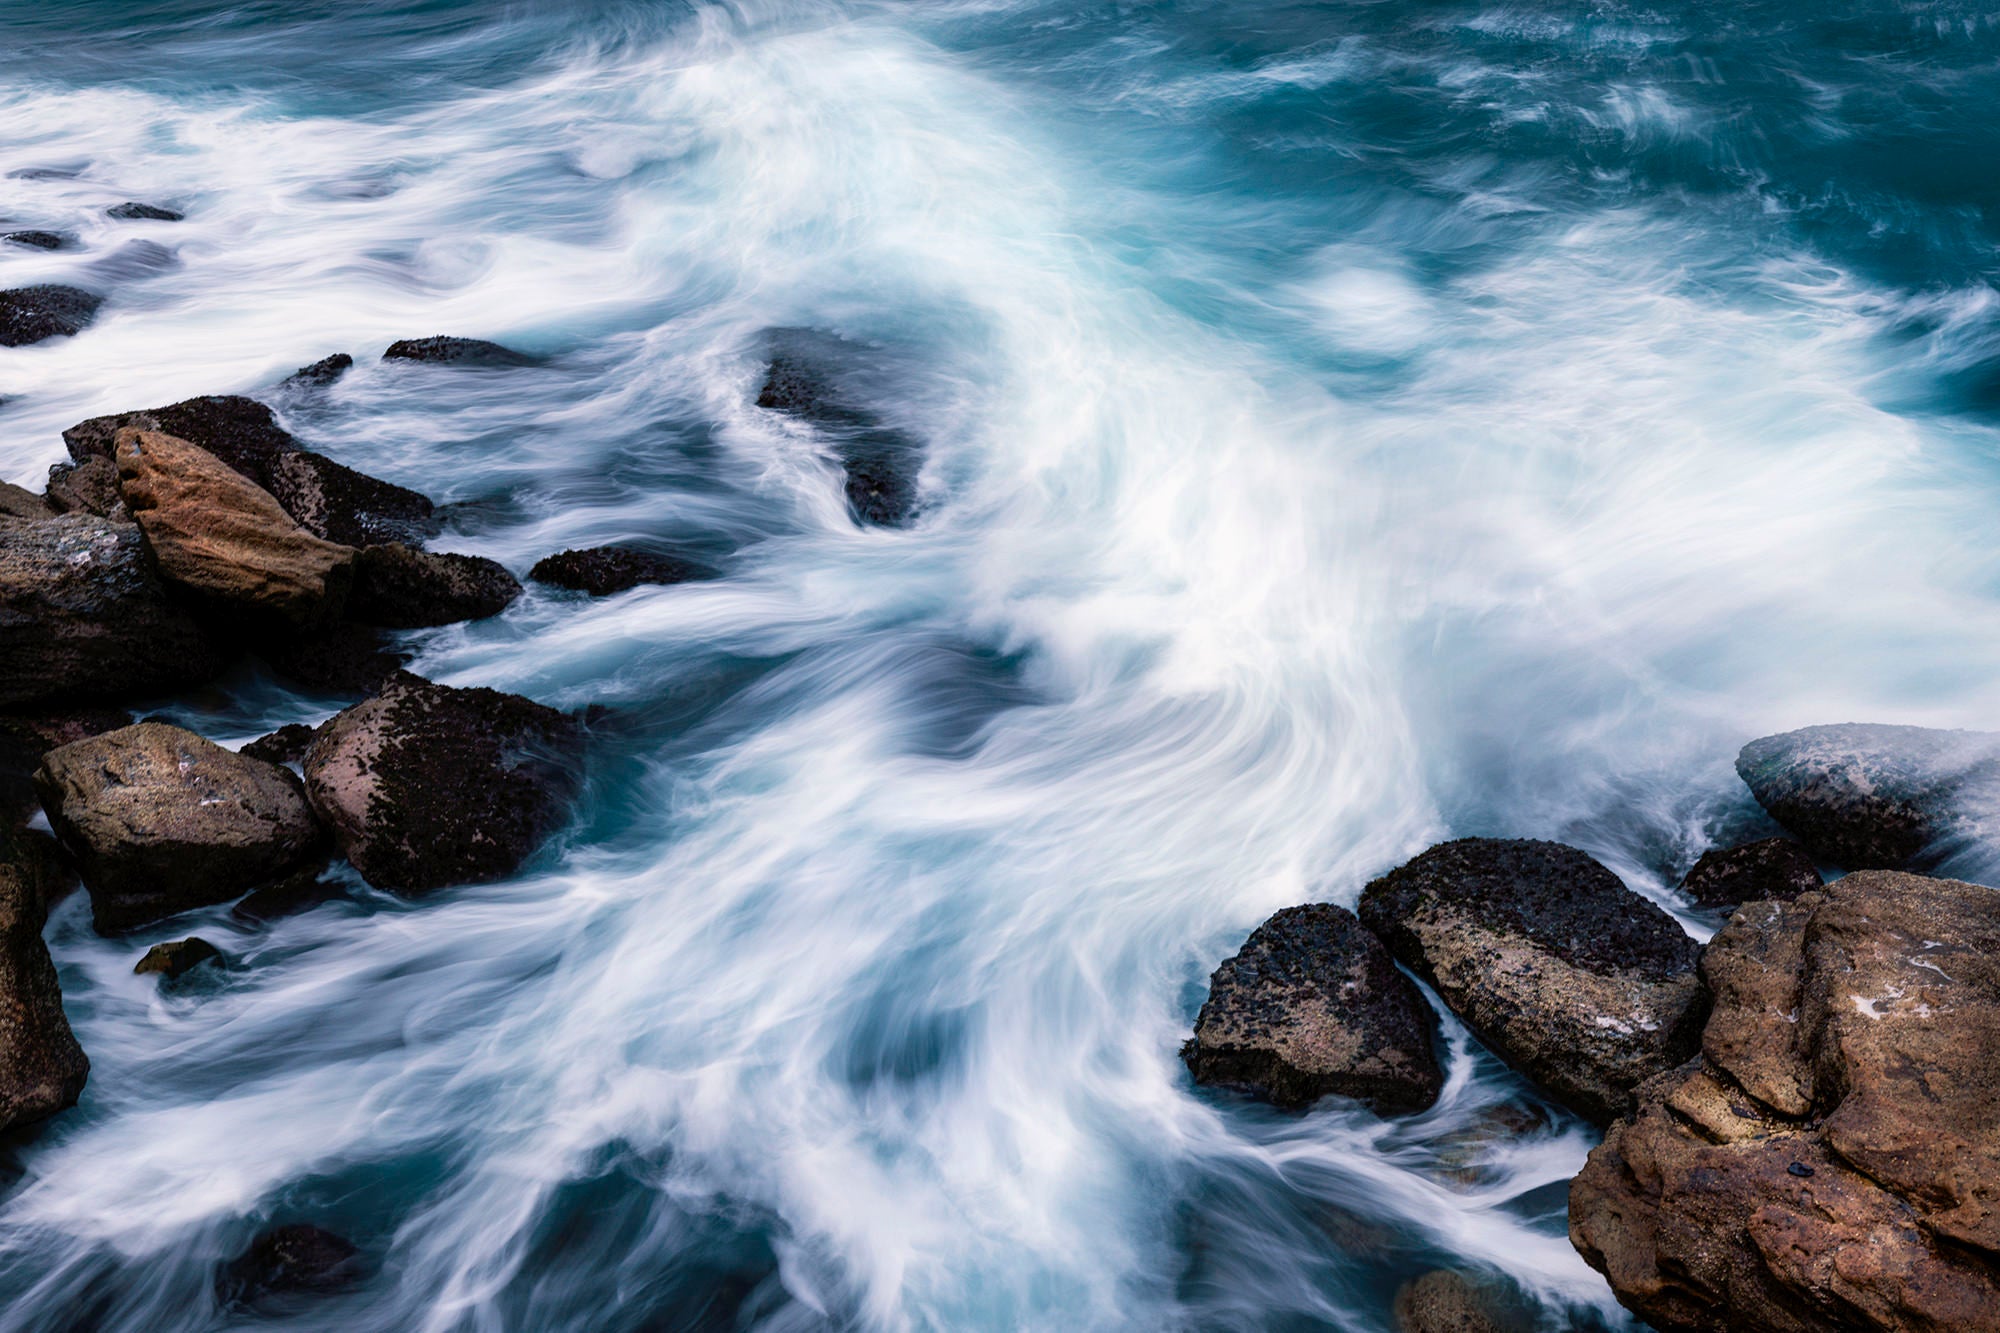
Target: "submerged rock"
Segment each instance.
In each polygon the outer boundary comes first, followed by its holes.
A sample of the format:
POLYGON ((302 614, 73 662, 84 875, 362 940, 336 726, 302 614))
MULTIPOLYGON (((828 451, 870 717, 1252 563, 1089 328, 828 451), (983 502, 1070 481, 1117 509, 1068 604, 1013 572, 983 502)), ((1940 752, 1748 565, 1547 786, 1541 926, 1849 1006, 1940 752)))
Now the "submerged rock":
POLYGON ((1663 1333, 1812 1333, 1823 1329, 1916 1331, 2000 1328, 2000 894, 1981 886, 1866 870, 1788 902, 1747 903, 1711 942, 1702 965, 1716 997, 1699 1058, 1644 1085, 1634 1115, 1614 1126, 1570 1187, 1571 1240, 1626 1306, 1663 1333))
POLYGON ((160 974, 168 980, 176 980, 202 964, 223 961, 223 955, 215 946, 199 937, 189 937, 182 940, 158 944, 150 948, 133 969, 135 975, 160 974))
POLYGON ((195 621, 168 597, 147 556, 137 527, 76 513, 46 520, 0 519, 0 707, 36 706, 66 701, 146 694, 194 683, 218 672, 225 662, 195 621))
POLYGON ((458 337, 433 336, 422 338, 396 341, 384 353, 384 360, 406 360, 426 363, 492 367, 515 367, 535 364, 534 358, 486 340, 458 337))
POLYGON ((0 1132, 44 1119, 77 1102, 90 1068, 63 1011, 57 973, 43 938, 49 889, 41 860, 0 829, 0 1132))
POLYGON ((1529 1333, 1535 1323, 1490 1285, 1458 1270, 1433 1270, 1405 1284, 1395 1296, 1394 1313, 1399 1333, 1529 1333))
POLYGON ((354 364, 354 358, 348 353, 336 353, 299 369, 282 381, 283 385, 305 388, 323 387, 339 380, 354 364))
POLYGON ((0 291, 0 347, 27 346, 54 338, 74 336, 92 323, 104 301, 103 297, 76 287, 54 284, 45 284, 0 291))
POLYGON ((1301 1108, 1330 1093, 1355 1098, 1382 1112, 1422 1110, 1435 1102, 1444 1079, 1433 1048, 1435 1017, 1416 987, 1395 968, 1386 948, 1347 910, 1327 903, 1282 909, 1256 929, 1240 951, 1215 969, 1209 994, 1182 1055, 1198 1083, 1241 1087, 1284 1107, 1301 1108))
POLYGON ((1761 805, 1821 860, 1848 869, 1905 867, 1966 823, 1993 815, 2000 781, 2000 734, 1869 724, 1844 724, 1812 727, 1753 740, 1738 755, 1736 770, 1761 805))
POLYGON ((645 584, 672 584, 702 577, 698 568, 675 558, 631 547, 613 545, 595 548, 566 550, 539 560, 530 571, 531 580, 601 597, 645 584))
POLYGON ((242 922, 259 925, 302 913, 345 895, 345 887, 338 878, 330 877, 326 867, 309 864, 304 868, 257 888, 231 906, 231 916, 242 922))
POLYGON ((561 820, 575 787, 580 731, 574 719, 530 700, 488 689, 455 689, 400 672, 377 695, 339 714, 325 725, 304 759, 307 791, 350 861, 368 882, 384 890, 423 891, 455 884, 488 882, 511 874, 561 820))
POLYGON ((26 247, 51 251, 64 249, 74 239, 61 233, 43 230, 23 230, 6 233, 3 239, 10 243, 26 247))
POLYGON ((129 428, 162 432, 198 446, 271 494, 295 521, 317 537, 356 548, 384 541, 419 540, 430 530, 433 505, 426 496, 346 467, 304 447, 279 425, 268 406, 239 396, 207 396, 159 408, 88 419, 62 433, 71 456, 81 463, 94 456, 111 457, 119 431, 129 428))
POLYGON ((176 222, 184 220, 184 214, 171 209, 135 201, 128 201, 106 209, 107 216, 121 220, 146 220, 176 222))
POLYGON ((186 729, 147 721, 63 747, 48 754, 35 781, 51 826, 78 863, 100 933, 118 933, 203 905, 224 902, 300 863, 322 845, 323 835, 296 776, 281 767, 229 752, 186 729))
POLYGON ((201 448, 169 435, 127 428, 117 436, 116 457, 122 494, 145 538, 161 576, 208 604, 281 622, 298 631, 316 628, 338 620, 354 578, 355 550, 312 535, 292 519, 270 494, 201 448))
POLYGON ((924 451, 921 441, 886 421, 879 409, 871 403, 872 351, 835 336, 808 329, 782 329, 769 332, 772 351, 767 374, 756 405, 813 423, 828 440, 846 470, 845 491, 850 508, 861 522, 894 527, 914 518, 924 451))
POLYGON ((271 1228, 259 1234, 245 1252, 230 1262, 218 1279, 218 1295, 227 1303, 254 1301, 265 1295, 290 1292, 328 1292, 346 1286, 359 1276, 358 1250, 349 1240, 310 1224, 291 1224, 271 1228))
POLYGON ((430 553, 392 542, 363 549, 357 563, 354 591, 348 606, 348 617, 363 624, 387 628, 417 628, 485 618, 500 613, 522 593, 520 581, 494 560, 471 555, 430 553))
POLYGON ((1466 839, 1439 845, 1365 888, 1359 917, 1500 1056, 1580 1114, 1603 1124, 1624 1111, 1637 1084, 1693 1054, 1706 1008, 1695 968, 1700 948, 1666 912, 1625 888, 1615 875, 1581 851, 1555 843, 1524 840, 1466 839))
POLYGON ((1810 854, 1797 842, 1775 836, 1727 849, 1713 849, 1703 854, 1682 880, 1681 890, 1700 907, 1732 909, 1745 901, 1788 900, 1821 886, 1824 882, 1810 854))
POLYGON ((81 463, 58 464, 51 467, 46 492, 51 508, 64 513, 78 512, 126 521, 130 518, 119 491, 116 465, 107 457, 92 457, 81 463))

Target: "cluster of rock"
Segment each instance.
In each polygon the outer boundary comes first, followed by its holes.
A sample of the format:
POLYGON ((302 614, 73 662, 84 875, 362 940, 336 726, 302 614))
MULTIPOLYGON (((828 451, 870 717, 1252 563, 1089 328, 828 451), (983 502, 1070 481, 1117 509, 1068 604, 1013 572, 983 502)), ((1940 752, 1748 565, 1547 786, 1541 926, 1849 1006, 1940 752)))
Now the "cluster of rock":
MULTIPOLYGON (((1982 833, 2000 735, 1843 725, 1762 738, 1745 747, 1737 767, 1756 800, 1792 834, 1705 853, 1681 883, 1695 907, 1730 914, 1707 947, 1580 850, 1542 841, 1469 839, 1439 845, 1365 887, 1358 916, 1326 903, 1281 910, 1218 968, 1183 1055, 1195 1079, 1299 1109, 1328 1094, 1356 1098, 1384 1115, 1434 1105, 1444 1078, 1435 1053, 1436 1014, 1400 966, 1427 984, 1487 1048, 1579 1115, 1609 1128, 1570 1190, 1571 1240, 1626 1305, 1661 1333, 1782 1333, 2000 1328, 2000 891, 1916 874, 1982 833), (1856 873, 1826 884, 1821 863, 1856 873)), ((1466 1275, 1439 1271, 1404 1287, 1395 1314, 1405 1332, 1522 1327, 1492 1290, 1466 1275)))
MULTIPOLYGON (((0 347, 21 347, 79 334, 94 321, 105 300, 103 293, 75 286, 50 283, 0 290, 0 347)), ((77 244, 71 233, 40 229, 22 229, 0 234, 0 240, 19 246, 46 251, 68 250, 77 244)), ((175 210, 129 200, 105 210, 105 215, 116 220, 179 222, 184 216, 175 210)))

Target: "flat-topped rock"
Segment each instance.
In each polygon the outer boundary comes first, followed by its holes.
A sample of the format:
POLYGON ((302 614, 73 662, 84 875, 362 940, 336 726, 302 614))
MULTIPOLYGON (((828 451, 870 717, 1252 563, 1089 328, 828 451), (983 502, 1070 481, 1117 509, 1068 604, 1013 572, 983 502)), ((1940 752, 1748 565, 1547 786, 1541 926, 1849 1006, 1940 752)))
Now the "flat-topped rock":
POLYGON ((0 829, 0 1132, 38 1122, 76 1103, 88 1076, 89 1062, 73 1034, 63 1009, 58 976, 43 938, 49 888, 43 881, 44 870, 39 860, 16 845, 7 831, 0 829))
POLYGON ((2 239, 9 243, 29 248, 51 251, 60 250, 73 244, 74 238, 61 233, 44 230, 21 230, 6 233, 2 239))
POLYGON ((285 768, 227 751, 189 730, 147 721, 66 746, 47 754, 35 781, 52 828, 75 859, 101 932, 118 933, 203 905, 225 902, 305 861, 323 842, 323 832, 310 810, 298 778, 285 768))
POLYGON ((1711 942, 1701 964, 1715 997, 1698 1058, 1645 1084, 1632 1116, 1614 1125, 1571 1186, 1572 1242, 1627 1306, 1662 1333, 1813 1333, 1824 1329, 1896 1331, 2000 1328, 2000 962, 2000 893, 1983 887, 1890 872, 1864 870, 1789 902, 1746 903, 1711 942))
POLYGON ((0 291, 0 347, 22 347, 61 337, 71 337, 81 332, 93 322, 104 300, 103 296, 75 287, 56 284, 43 284, 0 291))
POLYGON ((513 873, 562 819, 575 786, 580 732, 574 719, 528 699, 488 689, 456 689, 398 672, 376 696, 342 712, 325 724, 303 760, 308 793, 351 863, 375 887, 412 892, 499 879, 513 873))
POLYGON ((396 341, 384 353, 384 360, 403 360, 434 364, 497 368, 525 366, 535 364, 535 359, 493 342, 473 338, 432 336, 396 341))
POLYGON ((1301 1108, 1330 1093, 1355 1098, 1382 1112, 1422 1110, 1435 1102, 1444 1078, 1433 1048, 1434 1015, 1414 984, 1397 970, 1385 947, 1348 911, 1329 903, 1282 909, 1257 928, 1240 951, 1217 967, 1192 1037, 1181 1052, 1197 1082, 1245 1089, 1284 1107, 1301 1108))
POLYGON ((594 548, 566 550, 539 560, 530 571, 531 580, 600 597, 644 585, 667 585, 700 578, 703 571, 684 560, 632 547, 614 545, 594 548))
POLYGON ((173 209, 137 201, 128 201, 106 209, 106 215, 117 220, 141 220, 175 222, 184 220, 184 214, 173 209))
POLYGON ((170 600, 149 559, 138 527, 78 513, 45 520, 0 519, 0 708, 144 695, 196 683, 220 671, 226 661, 187 610, 170 600))
POLYGON ((306 532, 266 491, 201 448, 164 433, 127 428, 117 436, 116 456, 122 496, 143 534, 161 577, 209 605, 279 622, 295 630, 309 630, 339 620, 354 579, 356 551, 306 532))
POLYGON ((1695 969, 1700 947, 1660 908, 1624 887, 1615 875, 1584 853, 1561 844, 1526 840, 1466 839, 1438 845, 1365 888, 1359 918, 1498 1055, 1580 1114, 1603 1124, 1625 1110, 1638 1083, 1685 1060, 1695 1049, 1706 1005, 1695 969))
POLYGON ((498 562, 480 556, 424 552, 396 542, 364 548, 357 563, 354 591, 346 612, 349 618, 363 624, 387 628, 418 628, 486 618, 500 613, 522 593, 521 583, 498 562))

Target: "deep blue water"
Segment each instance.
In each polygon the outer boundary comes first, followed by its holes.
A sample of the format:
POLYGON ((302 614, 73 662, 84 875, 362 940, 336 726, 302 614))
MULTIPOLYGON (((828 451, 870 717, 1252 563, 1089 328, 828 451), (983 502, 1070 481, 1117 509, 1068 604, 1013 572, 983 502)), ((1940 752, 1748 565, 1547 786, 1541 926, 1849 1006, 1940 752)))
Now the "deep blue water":
MULTIPOLYGON (((1660 902, 1703 848, 1762 827, 1729 762, 1751 735, 1845 719, 1992 728, 2000 695, 1995 512, 2000 395, 2000 17, 1972 5, 1294 4, 16 3, 0 5, 0 217, 78 235, 75 250, 0 252, 0 286, 79 280, 111 295, 99 324, 77 340, 0 353, 0 479, 36 484, 75 420, 209 392, 255 392, 336 350, 363 363, 321 399, 273 398, 306 442, 453 506, 441 546, 527 565, 562 546, 642 539, 709 561, 720 578, 588 603, 534 591, 496 620, 412 634, 425 674, 610 711, 577 822, 518 880, 407 904, 373 891, 255 931, 216 908, 125 942, 98 939, 74 899, 50 923, 69 1013, 94 1067, 81 1105, 8 1154, 0 1211, 0 1328, 25 1330, 1226 1329, 1386 1329, 1397 1284, 1441 1262, 1487 1271, 1542 1308, 1549 1328, 1625 1326, 1564 1237, 1563 1188, 1593 1140, 1448 1023, 1453 1081, 1435 1112, 1389 1124, 1334 1101, 1296 1118, 1191 1088, 1176 1055, 1213 967, 1270 910, 1315 897, 1351 903, 1368 878, 1446 834, 1546 835, 1582 845, 1660 902), (815 428, 754 406, 771 328, 816 328, 849 340, 885 426, 924 444, 923 511, 906 529, 858 528, 815 428), (315 1220, 360 1242, 370 1273, 353 1291, 248 1315, 215 1304, 215 1269, 271 1221, 315 1220), (139 948, 196 930, 238 960, 224 984, 168 996, 129 970, 139 948), (549 358, 504 374, 379 365, 391 339, 481 335, 549 358), (113 222, 102 210, 127 198, 174 205, 185 223, 113 222)), ((339 708, 249 669, 157 708, 229 744, 339 708)))

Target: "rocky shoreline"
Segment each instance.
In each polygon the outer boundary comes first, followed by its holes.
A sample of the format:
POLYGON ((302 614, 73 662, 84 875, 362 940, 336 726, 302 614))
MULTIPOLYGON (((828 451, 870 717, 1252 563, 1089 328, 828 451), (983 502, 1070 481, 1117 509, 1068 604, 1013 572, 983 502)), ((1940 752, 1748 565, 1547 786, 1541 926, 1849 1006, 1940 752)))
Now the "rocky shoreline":
MULTIPOLYGON (((1756 800, 1791 834, 1704 853, 1679 886, 1688 903, 1728 918, 1706 946, 1584 852, 1550 842, 1472 838, 1437 845, 1363 889, 1358 916, 1326 903, 1281 910, 1218 968, 1183 1056, 1195 1081, 1299 1110, 1323 1096, 1350 1096, 1383 1115, 1421 1113, 1437 1099, 1436 1016, 1414 976, 1492 1053, 1605 1134, 1569 1190, 1570 1239, 1626 1306, 1660 1333, 1783 1333, 2000 1328, 2000 890, 1918 874, 1985 829, 1986 789, 2000 735, 1847 725, 1763 737, 1745 746, 1737 768, 1756 800), (1820 866, 1848 873, 1827 884, 1820 866)), ((1533 1328, 1494 1278, 1440 1269, 1404 1286, 1393 1315, 1405 1333, 1533 1328)))

